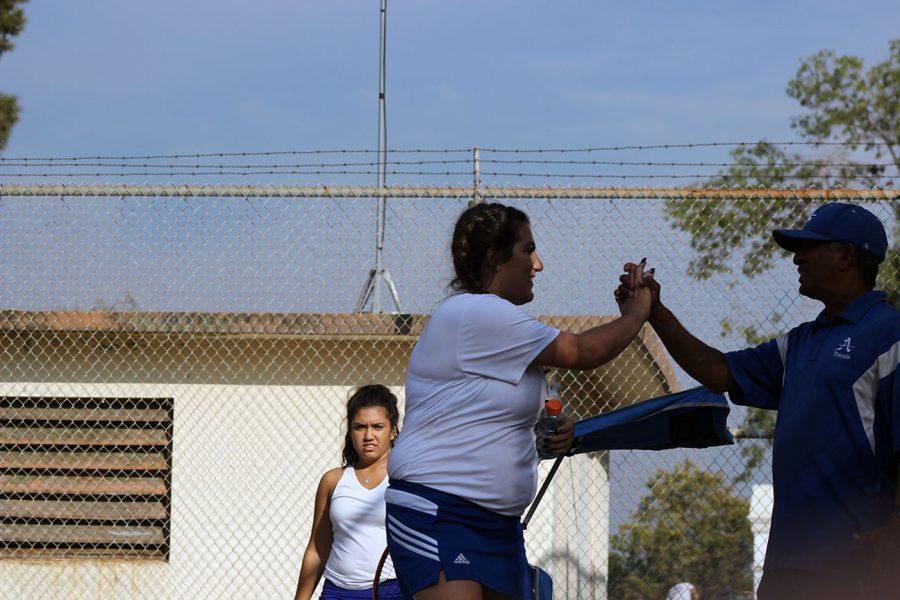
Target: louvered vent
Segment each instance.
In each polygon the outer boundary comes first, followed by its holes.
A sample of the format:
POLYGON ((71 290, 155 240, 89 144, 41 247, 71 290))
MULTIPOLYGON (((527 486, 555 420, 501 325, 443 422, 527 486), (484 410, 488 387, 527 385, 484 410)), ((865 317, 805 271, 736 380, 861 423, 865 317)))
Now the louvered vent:
POLYGON ((173 399, 4 397, 0 399, 0 557, 139 557, 168 559, 170 526, 173 399))

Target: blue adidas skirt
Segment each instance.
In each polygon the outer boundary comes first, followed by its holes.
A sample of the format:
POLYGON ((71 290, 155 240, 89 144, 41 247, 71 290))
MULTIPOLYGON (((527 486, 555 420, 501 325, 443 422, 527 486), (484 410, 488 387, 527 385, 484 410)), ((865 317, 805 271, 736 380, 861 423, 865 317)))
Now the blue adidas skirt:
POLYGON ((415 593, 438 582, 442 569, 447 580, 473 580, 492 590, 516 599, 531 597, 531 585, 525 552, 523 532, 518 518, 498 514, 462 498, 413 483, 391 479, 385 494, 388 545, 396 574, 405 598, 411 599, 415 593))
MULTIPOLYGON (((357 590, 352 590, 340 587, 326 578, 319 600, 371 600, 373 596, 372 588, 368 588, 357 590)), ((396 580, 382 581, 379 587, 379 600, 400 600, 404 597, 396 580)))

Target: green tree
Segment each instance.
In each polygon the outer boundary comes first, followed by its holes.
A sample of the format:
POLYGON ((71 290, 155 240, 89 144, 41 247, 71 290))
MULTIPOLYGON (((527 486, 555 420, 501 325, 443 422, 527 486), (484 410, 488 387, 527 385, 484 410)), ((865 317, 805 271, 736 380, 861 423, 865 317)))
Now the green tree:
MULTIPOLYGON (((791 126, 810 146, 817 155, 798 154, 762 140, 750 147, 738 146, 731 153, 732 164, 705 183, 710 187, 767 188, 791 185, 811 188, 884 185, 900 173, 900 38, 889 42, 888 58, 866 69, 863 59, 823 50, 801 61, 801 66, 787 85, 787 92, 805 111, 792 119, 791 126), (868 163, 852 158, 860 152, 869 158, 868 163)), ((769 235, 773 228, 800 228, 819 202, 800 197, 790 198, 765 197, 763 193, 760 198, 713 201, 674 200, 667 202, 667 217, 677 228, 689 234, 695 255, 689 266, 689 274, 700 281, 716 275, 738 275, 748 279, 767 271, 780 251, 769 235)), ((888 292, 891 304, 900 307, 900 251, 891 249, 880 269, 878 287, 888 292)), ((770 336, 782 315, 774 314, 762 329, 758 324, 723 323, 723 333, 739 330, 750 344, 770 336)), ((742 429, 755 435, 774 430, 775 412, 751 410, 742 429)), ((761 462, 763 447, 748 444, 743 450, 750 470, 761 462)), ((894 240, 900 239, 900 203, 893 201, 894 240)), ((746 479, 751 474, 746 469, 741 478, 746 479)))
MULTIPOLYGON (((24 12, 21 7, 27 0, 0 0, 0 56, 13 48, 12 38, 20 34, 25 24, 24 12)), ((15 96, 0 93, 0 152, 4 148, 8 139, 13 126, 17 122, 19 114, 19 106, 15 96)))
POLYGON ((612 539, 609 572, 609 596, 611 600, 636 600, 664 598, 668 589, 677 582, 687 581, 696 585, 703 600, 731 598, 742 595, 752 590, 752 564, 753 542, 751 527, 748 519, 749 503, 735 494, 734 489, 723 474, 700 470, 689 460, 670 471, 659 470, 646 483, 648 492, 630 519, 612 539))
MULTIPOLYGON (((806 187, 841 187, 852 183, 874 185, 881 182, 890 164, 894 175, 900 172, 900 38, 889 43, 889 58, 865 71, 862 59, 850 56, 836 56, 834 52, 825 50, 805 59, 795 76, 788 82, 787 93, 808 111, 792 119, 792 128, 809 143, 839 142, 847 144, 823 157, 808 156, 788 151, 763 140, 750 147, 740 146, 731 151, 732 165, 705 183, 710 187, 735 187, 766 188, 794 184, 806 187), (863 163, 850 159, 847 152, 866 151, 877 160, 890 158, 890 163, 863 163)), ((740 255, 740 274, 752 277, 768 269, 778 249, 768 234, 774 227, 801 227, 817 201, 800 198, 761 198, 749 200, 706 201, 674 200, 667 202, 667 215, 677 228, 690 234, 692 248, 697 252, 689 267, 689 274, 700 280, 732 270, 732 255, 740 255)), ((893 251, 880 272, 880 286, 898 297, 898 258, 893 251)), ((900 203, 894 203, 894 215, 900 218, 900 203)))

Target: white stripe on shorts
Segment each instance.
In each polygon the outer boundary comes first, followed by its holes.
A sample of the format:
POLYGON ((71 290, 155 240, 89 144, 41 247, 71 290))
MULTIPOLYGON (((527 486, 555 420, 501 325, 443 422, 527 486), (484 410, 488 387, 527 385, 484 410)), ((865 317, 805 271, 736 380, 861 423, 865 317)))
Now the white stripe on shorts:
POLYGON ((388 521, 402 531, 408 534, 422 539, 428 545, 433 545, 436 549, 438 545, 437 540, 419 532, 404 524, 391 515, 387 515, 388 521))
POLYGON ((431 546, 412 537, 399 530, 394 527, 390 527, 388 530, 397 541, 404 540, 408 543, 419 548, 424 551, 437 554, 438 550, 437 546, 431 546))
POLYGON ((400 540, 397 536, 398 532, 389 529, 389 534, 391 537, 393 542, 405 548, 414 553, 425 557, 440 563, 439 557, 435 554, 427 552, 400 540))
POLYGON ((391 504, 415 510, 432 515, 436 515, 438 507, 437 504, 419 496, 400 490, 389 487, 385 492, 385 502, 391 504))

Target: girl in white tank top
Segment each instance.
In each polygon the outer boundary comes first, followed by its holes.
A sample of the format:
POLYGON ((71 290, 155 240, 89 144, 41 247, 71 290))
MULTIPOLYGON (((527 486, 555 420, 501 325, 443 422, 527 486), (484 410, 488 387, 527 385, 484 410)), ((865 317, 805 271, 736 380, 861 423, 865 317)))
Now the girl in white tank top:
MULTIPOLYGON (((352 600, 372 597, 372 585, 378 563, 386 546, 384 493, 387 486, 387 458, 399 431, 397 398, 383 385, 362 386, 352 394, 347 404, 347 430, 342 458, 343 467, 330 470, 322 476, 316 494, 311 535, 303 557, 295 600, 310 600, 324 572, 326 578, 320 600, 352 600)), ((402 598, 389 560, 380 574, 379 598, 386 600, 402 598)))
MULTIPOLYGON (((388 483, 386 476, 375 488, 369 489, 362 484, 355 469, 347 466, 332 494, 329 512, 332 525, 334 541, 324 571, 325 579, 342 588, 356 590, 370 588, 381 552, 372 550, 382 549, 386 546, 384 494, 388 483)), ((386 565, 381 575, 385 579, 394 579, 392 565, 386 565)))

